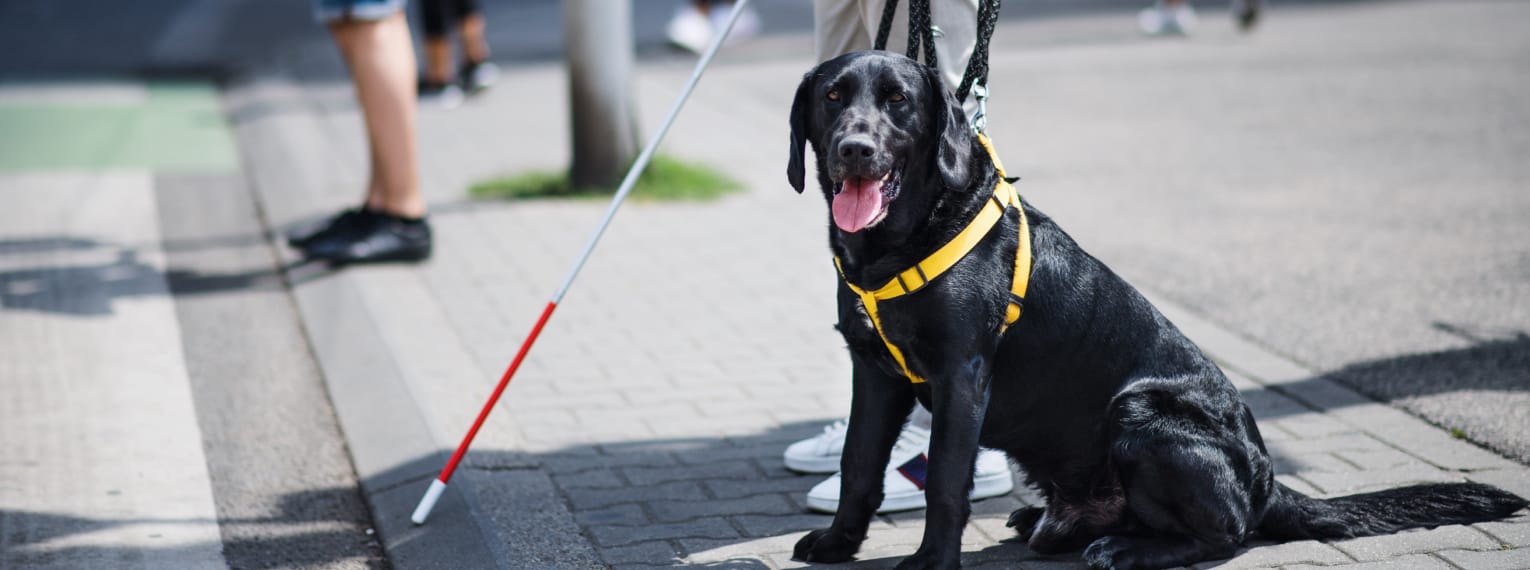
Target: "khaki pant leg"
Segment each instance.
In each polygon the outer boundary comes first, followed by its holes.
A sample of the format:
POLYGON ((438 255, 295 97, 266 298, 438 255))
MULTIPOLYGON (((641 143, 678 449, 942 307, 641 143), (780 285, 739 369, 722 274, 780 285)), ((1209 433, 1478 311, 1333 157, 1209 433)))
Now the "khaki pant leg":
POLYGON ((848 52, 871 49, 873 39, 867 36, 861 18, 860 0, 814 0, 814 14, 815 46, 817 59, 820 63, 848 52))
MULTIPOLYGON (((871 49, 886 0, 814 0, 814 9, 817 57, 821 62, 851 51, 871 49)), ((978 0, 931 0, 931 22, 942 31, 942 37, 936 39, 937 60, 948 89, 956 90, 975 47, 977 27, 978 0)), ((887 46, 890 51, 906 55, 908 44, 908 0, 899 0, 887 46)), ((971 97, 963 104, 969 115, 977 108, 971 97)))

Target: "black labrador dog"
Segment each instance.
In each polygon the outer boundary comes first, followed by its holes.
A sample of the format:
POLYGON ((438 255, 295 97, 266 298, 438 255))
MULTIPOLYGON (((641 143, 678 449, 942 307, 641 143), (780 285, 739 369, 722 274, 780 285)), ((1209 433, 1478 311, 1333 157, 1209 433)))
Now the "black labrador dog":
MULTIPOLYGON (((839 509, 830 527, 810 532, 796 544, 796 559, 834 563, 852 559, 882 498, 882 473, 902 424, 916 399, 934 412, 925 492, 929 510, 922 546, 898 568, 953 568, 959 565, 960 535, 971 510, 967 499, 978 445, 1005 450, 1046 498, 1046 507, 1019 509, 1008 521, 1037 553, 1084 549, 1084 560, 1096 568, 1160 568, 1231 556, 1254 533, 1273 539, 1334 538, 1390 533, 1404 528, 1478 522, 1507 516, 1526 506, 1526 500, 1493 487, 1472 483, 1422 485, 1324 500, 1311 499, 1277 482, 1253 416, 1223 372, 1133 288, 1081 248, 1046 215, 1024 204, 1034 258, 1020 319, 1002 333, 1022 224, 1014 207, 953 267, 914 293, 879 303, 880 335, 859 296, 842 281, 838 291, 839 325, 853 362, 853 402, 842 464, 843 484, 839 509), (928 381, 912 384, 909 373, 928 381)), ((934 71, 903 56, 886 52, 856 52, 820 64, 803 78, 792 105, 789 180, 799 193, 805 186, 804 149, 812 146, 818 179, 831 210, 830 244, 845 280, 863 289, 879 288, 953 238, 992 198, 999 175, 994 162, 968 126, 962 109, 934 71)))

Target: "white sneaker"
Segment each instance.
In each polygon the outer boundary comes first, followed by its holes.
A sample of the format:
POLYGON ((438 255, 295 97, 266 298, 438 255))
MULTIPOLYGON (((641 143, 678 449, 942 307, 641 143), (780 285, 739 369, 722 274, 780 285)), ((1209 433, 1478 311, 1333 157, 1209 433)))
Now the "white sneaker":
MULTIPOLYGON (((759 16, 752 7, 746 6, 740 16, 724 45, 731 45, 738 41, 752 37, 758 34, 761 26, 759 16)), ((714 4, 711 8, 709 14, 711 28, 714 33, 720 32, 726 24, 735 4, 731 3, 714 4)))
MULTIPOLYGON (((884 498, 876 512, 884 513, 924 508, 926 504, 924 490, 928 463, 927 456, 929 430, 909 424, 903 429, 893 450, 889 468, 885 471, 883 484, 884 498)), ((1008 494, 1013 488, 1013 479, 1006 456, 996 450, 980 449, 976 461, 973 490, 969 497, 974 500, 1008 494)), ((841 486, 841 474, 836 474, 812 488, 806 498, 807 507, 815 511, 833 513, 837 511, 841 486)))
POLYGON ((1160 0, 1152 7, 1144 9, 1139 12, 1139 27, 1144 34, 1153 36, 1168 35, 1188 35, 1192 33, 1198 22, 1194 9, 1188 1, 1181 2, 1175 5, 1171 6, 1160 0))
POLYGON ((669 41, 674 45, 695 53, 701 53, 712 39, 713 29, 707 15, 698 10, 693 3, 686 2, 678 9, 667 25, 666 31, 669 41))
POLYGON ((820 435, 802 440, 792 444, 785 450, 783 458, 786 468, 802 473, 834 473, 838 471, 847 430, 847 419, 840 419, 825 427, 820 435))

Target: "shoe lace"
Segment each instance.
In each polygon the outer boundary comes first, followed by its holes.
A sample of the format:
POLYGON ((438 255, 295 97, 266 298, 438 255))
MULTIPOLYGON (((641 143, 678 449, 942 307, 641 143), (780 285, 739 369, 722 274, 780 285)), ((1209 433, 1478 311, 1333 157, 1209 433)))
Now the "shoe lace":
POLYGON ((848 420, 843 418, 831 423, 823 428, 823 432, 818 439, 818 444, 819 452, 827 454, 831 452, 838 452, 834 448, 837 443, 841 442, 845 439, 848 428, 848 420))
POLYGON ((929 430, 918 426, 906 425, 900 432, 894 447, 893 456, 898 457, 906 455, 915 455, 925 452, 929 439, 929 430))

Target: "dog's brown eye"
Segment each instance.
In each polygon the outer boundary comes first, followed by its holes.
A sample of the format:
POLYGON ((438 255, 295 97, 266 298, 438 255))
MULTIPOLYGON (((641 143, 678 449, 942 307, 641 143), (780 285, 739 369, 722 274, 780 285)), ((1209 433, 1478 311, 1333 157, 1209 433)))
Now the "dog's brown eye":
POLYGON ((826 94, 826 98, 831 101, 838 101, 840 98, 840 93, 836 90, 831 90, 826 94))
POLYGON ((905 101, 905 97, 903 93, 899 92, 895 92, 889 97, 889 101, 896 103, 899 103, 905 101))

